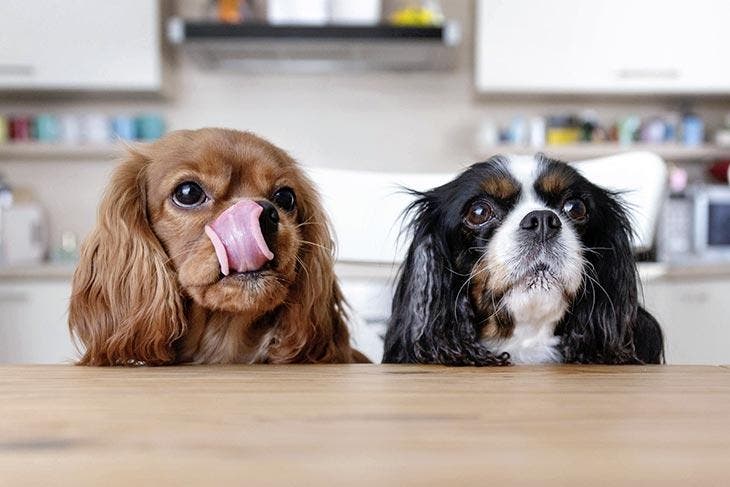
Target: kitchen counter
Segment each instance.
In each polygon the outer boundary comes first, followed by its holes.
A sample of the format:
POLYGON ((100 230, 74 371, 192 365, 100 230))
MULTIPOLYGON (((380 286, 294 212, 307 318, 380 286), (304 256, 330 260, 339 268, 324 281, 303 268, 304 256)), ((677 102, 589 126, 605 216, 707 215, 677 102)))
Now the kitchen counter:
POLYGON ((10 266, 6 267, 0 266, 0 279, 71 279, 75 269, 75 264, 57 264, 45 263, 47 264, 10 266))
POLYGON ((7 485, 238 485, 429 485, 530 483, 536 485, 730 485, 730 371, 728 367, 696 366, 657 366, 635 367, 577 366, 487 368, 351 365, 329 366, 259 366, 135 368, 93 368, 60 366, 1 366, 0 375, 0 484, 7 485))
MULTIPOLYGON (((672 279, 699 278, 711 277, 718 278, 730 278, 730 261, 714 263, 691 263, 685 264, 651 263, 647 262, 638 264, 639 273, 642 280, 649 280, 665 278, 672 279)), ((46 278, 59 279, 71 279, 75 268, 75 264, 42 264, 36 265, 5 267, 0 266, 0 279, 42 279, 46 278)), ((335 268, 338 275, 342 278, 373 279, 392 279, 398 269, 397 265, 375 262, 337 262, 335 268)))

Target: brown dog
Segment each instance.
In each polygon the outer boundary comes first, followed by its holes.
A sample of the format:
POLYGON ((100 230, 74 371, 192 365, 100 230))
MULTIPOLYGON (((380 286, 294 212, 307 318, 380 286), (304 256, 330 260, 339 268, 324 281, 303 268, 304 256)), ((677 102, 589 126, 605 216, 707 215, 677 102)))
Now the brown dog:
POLYGON ((368 361, 350 346, 341 292, 333 271, 333 246, 326 218, 313 185, 284 151, 251 133, 211 128, 194 131, 177 131, 150 145, 133 149, 114 175, 101 204, 97 225, 82 249, 81 260, 74 277, 69 317, 70 330, 86 349, 80 364, 115 365, 192 363, 311 363, 368 361))

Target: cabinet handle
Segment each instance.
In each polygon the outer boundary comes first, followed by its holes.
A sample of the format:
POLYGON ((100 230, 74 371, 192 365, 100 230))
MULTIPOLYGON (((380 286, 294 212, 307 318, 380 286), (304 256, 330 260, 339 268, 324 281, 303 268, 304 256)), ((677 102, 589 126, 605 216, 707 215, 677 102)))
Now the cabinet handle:
POLYGON ((710 300, 710 296, 705 292, 695 292, 691 293, 685 293, 680 297, 681 301, 688 303, 699 304, 705 303, 710 300))
POLYGON ((35 69, 32 65, 18 64, 0 64, 0 75, 15 76, 31 76, 35 73, 35 69))
POLYGON ((21 292, 9 292, 5 293, 0 293, 0 303, 20 303, 28 301, 28 295, 21 292))
POLYGON ((667 69, 633 69, 625 68, 617 71, 618 78, 623 79, 658 79, 675 80, 681 78, 681 73, 676 69, 669 68, 667 69))

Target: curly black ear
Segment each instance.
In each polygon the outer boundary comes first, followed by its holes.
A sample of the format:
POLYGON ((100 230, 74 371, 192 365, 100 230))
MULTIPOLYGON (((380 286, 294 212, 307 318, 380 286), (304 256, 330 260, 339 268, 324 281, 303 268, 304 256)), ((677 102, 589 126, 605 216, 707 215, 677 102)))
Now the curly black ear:
POLYGON ((474 314, 465 284, 466 277, 456 272, 450 258, 446 238, 435 214, 434 194, 438 189, 421 195, 405 212, 415 216, 410 226, 412 233, 412 241, 401 269, 392 307, 392 312, 385 340, 384 363, 434 363, 450 365, 503 365, 508 363, 508 354, 496 356, 487 350, 479 341, 474 314))
POLYGON ((562 337, 562 351, 565 362, 584 363, 662 363, 664 359, 662 332, 656 320, 638 304, 638 275, 630 244, 631 226, 624 207, 618 195, 596 187, 595 215, 591 218, 590 225, 583 234, 586 261, 583 288, 578 293, 563 321, 557 326, 556 333, 562 337))

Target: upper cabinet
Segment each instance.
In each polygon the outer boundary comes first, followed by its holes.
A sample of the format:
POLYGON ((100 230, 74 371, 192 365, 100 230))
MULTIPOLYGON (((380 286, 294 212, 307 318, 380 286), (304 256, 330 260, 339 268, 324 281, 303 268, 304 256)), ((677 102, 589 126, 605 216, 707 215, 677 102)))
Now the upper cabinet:
POLYGON ((555 0, 545 1, 523 0, 477 0, 476 70, 476 88, 482 93, 596 94, 730 94, 730 63, 726 62, 727 26, 730 19, 730 2, 714 0, 673 1, 659 0, 555 0))
POLYGON ((0 90, 63 90, 158 91, 161 85, 160 22, 158 0, 101 1, 97 0, 1 0, 0 5, 0 90))

